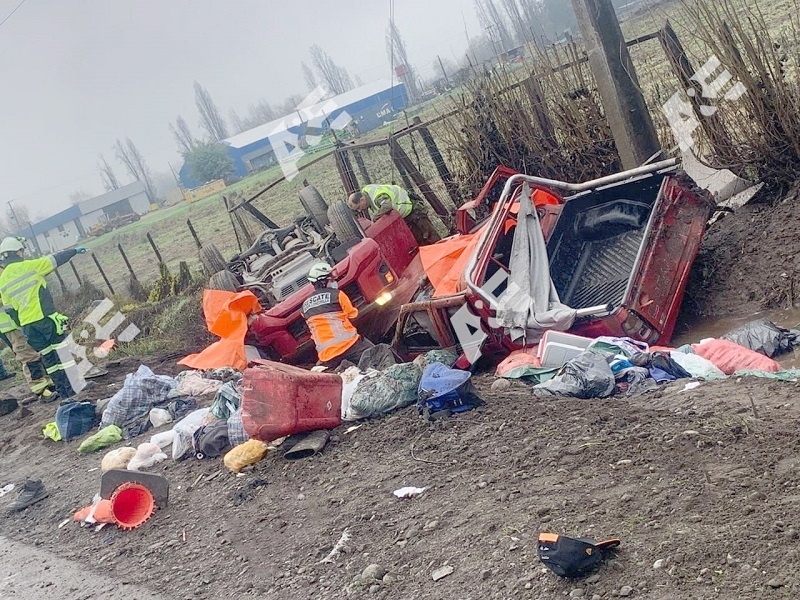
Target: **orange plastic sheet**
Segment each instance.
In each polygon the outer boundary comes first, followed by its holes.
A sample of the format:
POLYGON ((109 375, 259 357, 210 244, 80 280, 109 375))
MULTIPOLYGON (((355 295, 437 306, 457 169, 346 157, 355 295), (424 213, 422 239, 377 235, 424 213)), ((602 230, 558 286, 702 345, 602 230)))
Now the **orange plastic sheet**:
POLYGON ((206 370, 227 367, 243 370, 247 365, 244 341, 248 328, 248 315, 261 311, 261 307, 255 295, 250 291, 236 293, 217 290, 205 290, 203 297, 203 308, 208 330, 221 338, 200 353, 188 356, 178 363, 194 369, 206 370))
POLYGON ((446 239, 432 245, 420 247, 420 256, 424 270, 434 288, 434 298, 440 298, 459 293, 459 283, 464 273, 466 266, 476 247, 483 229, 482 228, 472 234, 460 235, 446 239))

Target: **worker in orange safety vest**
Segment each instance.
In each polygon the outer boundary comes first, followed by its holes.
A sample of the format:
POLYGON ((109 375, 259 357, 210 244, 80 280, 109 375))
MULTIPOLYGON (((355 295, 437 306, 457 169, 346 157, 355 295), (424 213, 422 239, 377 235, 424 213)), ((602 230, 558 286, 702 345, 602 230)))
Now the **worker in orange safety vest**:
POLYGON ((331 282, 332 274, 332 267, 326 263, 318 263, 310 270, 308 280, 314 284, 314 291, 302 304, 302 315, 308 326, 315 344, 320 364, 333 370, 346 360, 357 365, 363 352, 375 345, 360 335, 352 322, 358 315, 358 310, 353 306, 349 297, 331 282))

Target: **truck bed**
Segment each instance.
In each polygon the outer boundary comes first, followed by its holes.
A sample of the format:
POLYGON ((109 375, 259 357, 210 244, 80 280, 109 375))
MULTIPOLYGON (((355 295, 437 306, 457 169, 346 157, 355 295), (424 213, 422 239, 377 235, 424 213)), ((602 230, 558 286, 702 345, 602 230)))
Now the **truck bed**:
POLYGON ((548 253, 550 257, 551 275, 562 302, 573 308, 578 309, 608 304, 619 305, 623 300, 645 237, 663 178, 658 176, 613 187, 568 199, 548 243, 548 253))

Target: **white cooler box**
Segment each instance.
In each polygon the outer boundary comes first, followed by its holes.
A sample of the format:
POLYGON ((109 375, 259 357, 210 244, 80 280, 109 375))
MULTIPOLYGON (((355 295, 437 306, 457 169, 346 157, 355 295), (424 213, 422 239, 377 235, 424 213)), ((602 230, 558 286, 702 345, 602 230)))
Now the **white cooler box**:
POLYGON ((593 339, 557 331, 548 330, 544 335, 539 345, 538 356, 543 367, 560 367, 573 358, 585 351, 594 340, 593 339))

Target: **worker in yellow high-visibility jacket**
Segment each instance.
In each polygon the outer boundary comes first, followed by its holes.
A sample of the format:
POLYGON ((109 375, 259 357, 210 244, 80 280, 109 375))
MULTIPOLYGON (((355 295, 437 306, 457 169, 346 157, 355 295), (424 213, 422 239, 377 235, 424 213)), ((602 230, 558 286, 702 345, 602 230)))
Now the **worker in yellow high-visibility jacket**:
POLYGON ((45 402, 50 402, 58 397, 53 388, 53 382, 47 375, 39 353, 31 347, 12 314, 14 309, 0 305, 0 340, 9 347, 22 367, 24 375, 33 394, 45 402))
POLYGON ((70 249, 37 259, 25 259, 25 245, 19 238, 9 237, 0 242, 0 264, 3 268, 0 274, 0 296, 4 305, 14 310, 19 324, 31 347, 40 354, 47 373, 52 379, 56 389, 63 402, 75 395, 67 370, 76 368, 76 364, 71 355, 67 335, 68 317, 56 311, 45 277, 77 254, 86 252, 85 248, 70 249), (62 363, 60 356, 66 357, 62 363))
POLYGON ((402 187, 390 184, 367 184, 359 191, 350 195, 347 201, 348 207, 357 212, 367 212, 373 221, 392 210, 396 210, 406 221, 419 245, 425 245, 435 243, 441 239, 433 224, 422 202, 413 197, 402 187))

